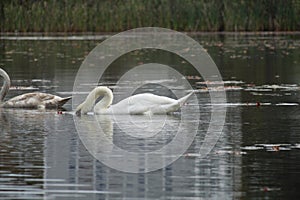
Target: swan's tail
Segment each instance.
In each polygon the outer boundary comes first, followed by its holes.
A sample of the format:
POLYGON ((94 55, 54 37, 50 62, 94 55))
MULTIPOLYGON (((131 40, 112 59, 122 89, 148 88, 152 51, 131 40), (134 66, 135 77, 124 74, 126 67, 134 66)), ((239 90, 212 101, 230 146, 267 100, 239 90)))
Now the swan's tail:
POLYGON ((178 100, 180 107, 184 105, 185 103, 189 98, 191 96, 194 94, 194 91, 191 92, 187 95, 179 99, 178 100))
POLYGON ((57 104, 58 107, 61 107, 68 101, 73 97, 71 95, 70 97, 66 97, 59 100, 57 104))

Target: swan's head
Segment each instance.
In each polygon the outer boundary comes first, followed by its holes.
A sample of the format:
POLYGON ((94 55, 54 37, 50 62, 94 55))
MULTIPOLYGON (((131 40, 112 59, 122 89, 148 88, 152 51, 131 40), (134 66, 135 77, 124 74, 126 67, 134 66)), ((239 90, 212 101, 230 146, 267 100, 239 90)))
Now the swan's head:
POLYGON ((75 113, 78 117, 79 116, 82 114, 87 114, 90 110, 91 112, 91 110, 94 105, 95 104, 90 104, 88 100, 87 102, 86 100, 78 106, 77 107, 75 111, 75 113))
POLYGON ((75 113, 77 116, 81 116, 81 108, 83 103, 78 106, 77 107, 75 111, 75 113))

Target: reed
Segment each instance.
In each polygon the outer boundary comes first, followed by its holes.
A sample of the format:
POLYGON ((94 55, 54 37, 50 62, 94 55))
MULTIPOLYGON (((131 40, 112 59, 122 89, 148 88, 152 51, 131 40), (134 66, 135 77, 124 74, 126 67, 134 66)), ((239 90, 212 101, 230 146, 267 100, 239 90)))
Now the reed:
POLYGON ((94 0, 25 0, 0 0, 0 27, 2 32, 79 32, 110 32, 121 31, 133 28, 152 26, 163 27, 181 31, 300 31, 300 0, 189 0, 129 0, 125 1, 119 0, 104 0, 100 1, 94 0))

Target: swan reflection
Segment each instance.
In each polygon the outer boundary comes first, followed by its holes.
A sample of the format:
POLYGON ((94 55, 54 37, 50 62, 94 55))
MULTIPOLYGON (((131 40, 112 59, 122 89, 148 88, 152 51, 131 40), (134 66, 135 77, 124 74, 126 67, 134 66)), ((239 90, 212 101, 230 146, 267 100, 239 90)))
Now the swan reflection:
POLYGON ((84 134, 80 134, 81 137, 87 145, 97 152, 105 152, 109 149, 113 151, 113 145, 129 150, 131 149, 130 143, 139 141, 139 145, 142 149, 147 148, 144 146, 153 146, 161 144, 166 144, 177 132, 180 121, 180 117, 176 116, 160 115, 151 116, 143 115, 119 115, 115 116, 111 115, 84 115, 76 120, 79 130, 85 130, 84 134), (107 150, 107 146, 110 146, 107 150))
POLYGON ((112 167, 123 170, 131 169, 135 171, 141 168, 147 167, 151 170, 157 169, 164 163, 170 163, 177 159, 179 154, 183 154, 191 143, 198 126, 194 124, 195 122, 186 119, 180 115, 95 115, 83 115, 82 117, 74 117, 77 130, 81 140, 87 149, 95 158, 112 167))

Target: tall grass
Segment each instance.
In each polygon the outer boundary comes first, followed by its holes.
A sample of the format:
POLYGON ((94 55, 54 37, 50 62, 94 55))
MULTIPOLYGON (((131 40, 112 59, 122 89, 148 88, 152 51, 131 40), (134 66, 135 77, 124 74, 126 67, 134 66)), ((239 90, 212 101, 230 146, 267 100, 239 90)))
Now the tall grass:
POLYGON ((109 32, 120 31, 138 27, 153 26, 169 28, 181 31, 300 31, 300 0, 192 0, 100 0, 9 0, 0 0, 0 27, 2 32, 109 32))

